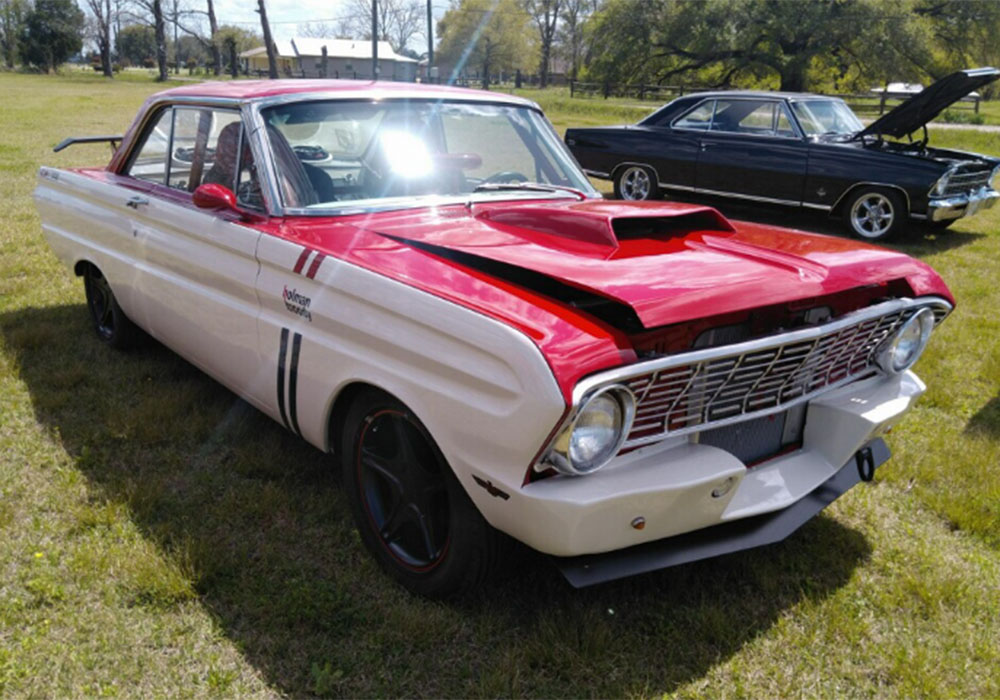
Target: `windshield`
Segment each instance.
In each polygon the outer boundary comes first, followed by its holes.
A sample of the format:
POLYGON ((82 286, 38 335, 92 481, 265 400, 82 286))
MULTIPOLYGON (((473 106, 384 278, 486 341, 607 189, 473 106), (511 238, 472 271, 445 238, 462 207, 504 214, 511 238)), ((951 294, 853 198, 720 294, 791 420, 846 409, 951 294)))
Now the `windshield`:
POLYGON ((412 203, 415 197, 472 197, 486 199, 521 197, 574 196, 556 187, 569 187, 590 194, 596 194, 546 120, 531 108, 468 102, 410 101, 327 101, 284 104, 262 110, 283 204, 294 209, 331 209, 350 202, 351 206, 384 204, 399 198, 412 203), (534 187, 496 187, 492 186, 530 182, 534 187))
POLYGON ((792 102, 793 110, 803 130, 807 136, 838 135, 851 135, 863 129, 863 125, 854 113, 842 100, 809 100, 792 102))

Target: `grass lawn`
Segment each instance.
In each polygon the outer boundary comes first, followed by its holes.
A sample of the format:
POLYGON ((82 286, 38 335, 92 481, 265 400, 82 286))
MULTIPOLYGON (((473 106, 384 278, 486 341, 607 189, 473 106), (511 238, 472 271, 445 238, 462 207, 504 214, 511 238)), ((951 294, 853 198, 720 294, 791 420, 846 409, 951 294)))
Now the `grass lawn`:
MULTIPOLYGON (((156 85, 140 77, 112 83, 87 73, 46 77, 0 73, 0 198, 5 203, 0 232, 0 696, 457 696, 755 696, 999 697, 1000 693, 1000 257, 1000 207, 935 236, 916 231, 897 246, 933 264, 951 285, 960 303, 916 368, 930 388, 918 407, 888 439, 895 454, 872 485, 858 487, 783 544, 575 592, 542 559, 521 551, 509 565, 517 574, 455 604, 432 603, 408 595, 379 572, 352 531, 348 509, 325 458, 169 352, 155 345, 127 355, 107 350, 91 334, 80 282, 59 265, 43 241, 30 196, 39 164, 70 166, 105 162, 106 146, 82 146, 54 155, 49 148, 67 135, 121 132, 156 85)), ((533 91, 557 126, 630 121, 627 106, 533 91)), ((729 215, 836 233, 839 228, 823 217, 719 205, 729 215)), ((1000 134, 935 132, 934 143, 999 154, 1000 134)))

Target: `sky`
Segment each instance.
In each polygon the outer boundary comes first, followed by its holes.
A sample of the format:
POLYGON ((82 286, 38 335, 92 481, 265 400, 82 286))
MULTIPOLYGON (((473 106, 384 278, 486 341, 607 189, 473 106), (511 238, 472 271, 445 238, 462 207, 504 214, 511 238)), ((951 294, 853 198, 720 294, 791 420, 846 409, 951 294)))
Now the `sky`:
MULTIPOLYGON (((298 25, 311 22, 318 23, 325 21, 330 24, 336 24, 337 20, 351 14, 349 0, 266 0, 266 6, 272 32, 276 40, 285 40, 295 36, 298 25)), ((256 11, 257 3, 253 0, 215 0, 215 10, 220 24, 238 24, 260 30, 259 19, 256 11)), ((432 0, 432 11, 435 23, 442 17, 448 6, 448 0, 432 0)), ((189 0, 189 4, 195 8, 199 5, 198 0, 189 0)), ((423 43, 425 39, 420 38, 416 42, 423 43)), ((420 0, 424 5, 426 0, 420 0)))

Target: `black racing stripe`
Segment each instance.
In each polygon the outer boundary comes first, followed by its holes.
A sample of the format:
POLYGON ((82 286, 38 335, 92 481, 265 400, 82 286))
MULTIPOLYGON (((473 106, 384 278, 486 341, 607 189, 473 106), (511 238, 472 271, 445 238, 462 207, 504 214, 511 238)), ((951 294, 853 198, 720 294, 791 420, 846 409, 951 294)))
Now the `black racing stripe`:
POLYGON ((292 430, 297 434, 301 436, 301 432, 297 420, 297 402, 296 398, 297 390, 297 372, 300 349, 302 336, 296 332, 293 337, 292 346, 292 352, 289 377, 289 411, 292 430))
POLYGON ((285 373, 285 364, 289 330, 282 327, 277 370, 277 396, 280 415, 283 423, 288 430, 290 428, 286 412, 284 395, 285 373))

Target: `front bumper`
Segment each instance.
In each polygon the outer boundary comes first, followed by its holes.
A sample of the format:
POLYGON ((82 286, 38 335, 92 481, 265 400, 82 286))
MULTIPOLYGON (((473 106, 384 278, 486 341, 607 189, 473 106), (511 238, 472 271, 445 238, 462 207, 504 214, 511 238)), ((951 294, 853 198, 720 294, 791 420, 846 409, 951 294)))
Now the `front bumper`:
POLYGON ((803 499, 836 474, 863 447, 894 426, 926 388, 911 371, 892 377, 877 376, 853 383, 816 398, 808 404, 802 448, 750 468, 727 451, 686 438, 677 438, 641 448, 622 456, 597 473, 582 477, 555 476, 525 486, 505 504, 506 522, 494 524, 540 552, 566 557, 615 551, 728 522, 784 510, 803 499), (645 520, 642 530, 632 526, 637 517, 645 520))
MULTIPOLYGON (((558 559, 556 564, 571 585, 578 588, 758 547, 784 540, 826 507, 862 480, 861 468, 856 457, 852 458, 833 476, 803 498, 783 510, 716 526, 609 553, 558 559)), ((869 475, 890 457, 889 449, 880 437, 867 445, 865 452, 871 458, 869 475)))
POLYGON ((984 187, 976 192, 948 197, 932 199, 929 201, 927 215, 928 219, 935 222, 951 220, 972 215, 978 211, 991 208, 1000 197, 1000 193, 993 189, 984 187))

